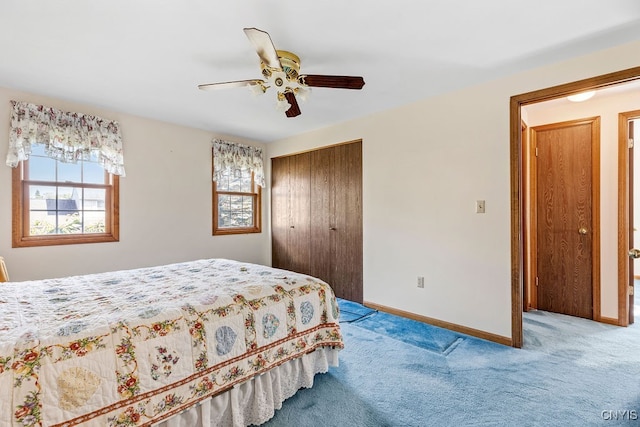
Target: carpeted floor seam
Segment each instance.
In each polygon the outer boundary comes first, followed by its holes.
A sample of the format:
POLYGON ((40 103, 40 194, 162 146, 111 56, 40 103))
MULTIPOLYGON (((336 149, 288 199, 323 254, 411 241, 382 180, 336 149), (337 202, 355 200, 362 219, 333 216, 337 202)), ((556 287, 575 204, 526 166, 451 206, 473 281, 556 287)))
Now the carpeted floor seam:
POLYGON ((451 352, 455 350, 457 347, 464 339, 463 337, 459 337, 443 350, 442 353, 444 356, 448 356, 451 352))
POLYGON ((342 311, 341 309, 341 316, 340 323, 354 323, 364 319, 378 312, 376 311, 378 310, 372 310, 369 312, 362 314, 355 312, 351 312, 343 309, 342 311), (349 320, 343 320, 343 317, 349 317, 352 316, 358 316, 360 317, 353 318, 349 318, 349 320), (346 314, 350 316, 342 316, 346 314))
MULTIPOLYGON (((463 339, 462 338, 458 338, 448 345, 443 349, 430 347, 418 344, 414 342, 410 342, 394 336, 390 334, 385 334, 383 335, 392 340, 430 352, 438 355, 445 356, 452 352, 463 339), (446 350, 450 350, 446 354, 445 353, 446 350)), ((357 322, 346 322, 351 325, 366 330, 380 334, 378 332, 369 328, 364 327, 357 322)))

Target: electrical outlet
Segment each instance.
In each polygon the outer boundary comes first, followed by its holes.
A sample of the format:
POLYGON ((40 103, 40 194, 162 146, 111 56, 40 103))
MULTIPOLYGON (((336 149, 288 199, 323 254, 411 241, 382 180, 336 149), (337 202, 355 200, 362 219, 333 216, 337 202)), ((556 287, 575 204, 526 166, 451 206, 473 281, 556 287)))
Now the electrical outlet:
POLYGON ((477 200, 476 203, 476 213, 485 213, 485 200, 477 200))
POLYGON ((424 277, 422 276, 418 276, 417 283, 418 288, 424 288, 424 277))

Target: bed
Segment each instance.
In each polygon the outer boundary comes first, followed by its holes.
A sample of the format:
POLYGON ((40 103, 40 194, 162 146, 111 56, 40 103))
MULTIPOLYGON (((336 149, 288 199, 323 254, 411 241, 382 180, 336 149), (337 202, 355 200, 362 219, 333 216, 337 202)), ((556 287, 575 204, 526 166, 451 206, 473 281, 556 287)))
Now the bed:
POLYGON ((165 427, 261 424, 273 416, 275 410, 301 387, 312 387, 314 375, 338 365, 338 351, 344 347, 338 322, 339 310, 332 289, 319 279, 283 270, 223 259, 208 259, 162 266, 46 280, 1 283, 0 288, 0 426, 126 426, 157 425, 165 427))

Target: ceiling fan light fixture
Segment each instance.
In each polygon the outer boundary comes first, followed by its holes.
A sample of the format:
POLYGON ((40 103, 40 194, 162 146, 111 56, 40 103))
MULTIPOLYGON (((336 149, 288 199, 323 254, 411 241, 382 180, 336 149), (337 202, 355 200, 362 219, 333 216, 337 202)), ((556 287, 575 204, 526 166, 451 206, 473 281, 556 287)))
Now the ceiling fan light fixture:
POLYGON ((294 92, 296 96, 300 98, 301 100, 306 102, 309 98, 311 94, 311 88, 301 86, 296 88, 294 92))
POLYGON ((268 87, 261 83, 257 83, 255 84, 249 85, 249 89, 253 95, 257 96, 265 93, 268 87))
POLYGON ((277 111, 282 113, 288 111, 291 106, 291 104, 287 101, 282 92, 278 92, 278 99, 276 103, 275 107, 277 111))
POLYGON ((589 91, 583 92, 568 96, 567 99, 572 102, 582 102, 587 100, 591 98, 595 95, 595 90, 593 90, 589 91))

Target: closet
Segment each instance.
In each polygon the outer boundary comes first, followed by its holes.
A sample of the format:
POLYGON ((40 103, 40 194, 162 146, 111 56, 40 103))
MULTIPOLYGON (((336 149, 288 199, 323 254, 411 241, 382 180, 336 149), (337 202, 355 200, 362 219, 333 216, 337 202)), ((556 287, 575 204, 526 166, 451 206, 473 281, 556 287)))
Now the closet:
POLYGON ((283 157, 273 158, 271 171, 272 260, 272 266, 315 276, 330 284, 338 297, 358 302, 363 301, 362 255, 362 141, 356 141, 283 157))

